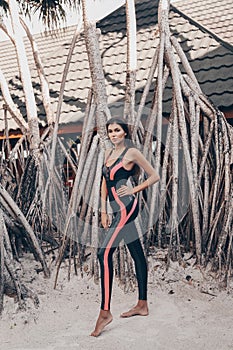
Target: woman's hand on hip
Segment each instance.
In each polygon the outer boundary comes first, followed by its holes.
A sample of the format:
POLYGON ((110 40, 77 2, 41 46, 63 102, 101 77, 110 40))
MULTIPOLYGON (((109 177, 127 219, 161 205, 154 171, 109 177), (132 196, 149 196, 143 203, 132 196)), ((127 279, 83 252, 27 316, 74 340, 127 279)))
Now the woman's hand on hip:
POLYGON ((133 195, 133 188, 131 188, 125 185, 123 185, 117 190, 117 194, 121 197, 127 195, 133 195))

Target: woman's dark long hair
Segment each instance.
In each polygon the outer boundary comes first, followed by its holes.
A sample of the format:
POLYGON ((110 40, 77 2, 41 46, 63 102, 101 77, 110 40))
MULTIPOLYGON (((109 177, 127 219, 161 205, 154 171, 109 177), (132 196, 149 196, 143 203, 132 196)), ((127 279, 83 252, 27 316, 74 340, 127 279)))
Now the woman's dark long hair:
MULTIPOLYGON (((125 145, 127 148, 131 148, 135 147, 135 146, 131 138, 131 135, 129 127, 126 120, 121 117, 116 116, 114 117, 113 117, 107 121, 106 126, 107 131, 108 133, 108 128, 110 124, 115 124, 113 123, 120 125, 126 134, 125 137, 125 145)), ((136 183, 138 182, 138 179, 140 175, 140 168, 136 163, 133 168, 134 172, 133 178, 136 183)))

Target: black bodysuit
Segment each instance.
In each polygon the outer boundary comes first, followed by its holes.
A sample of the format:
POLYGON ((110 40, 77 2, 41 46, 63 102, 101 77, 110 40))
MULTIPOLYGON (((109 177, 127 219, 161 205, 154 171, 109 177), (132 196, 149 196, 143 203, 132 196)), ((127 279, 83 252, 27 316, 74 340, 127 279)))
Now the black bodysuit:
POLYGON ((134 261, 139 293, 139 300, 147 300, 147 264, 142 247, 134 221, 138 214, 139 209, 137 199, 134 195, 128 195, 120 197, 117 195, 117 191, 122 185, 126 185, 127 181, 134 173, 134 168, 131 170, 126 170, 123 165, 123 158, 128 149, 126 148, 119 157, 112 165, 108 167, 104 163, 103 170, 103 175, 106 181, 108 195, 113 214, 113 219, 110 227, 108 230, 103 243, 98 253, 101 271, 101 280, 102 298, 101 309, 106 310, 110 310, 110 303, 112 287, 113 273, 113 264, 112 255, 122 238, 124 240, 134 261))

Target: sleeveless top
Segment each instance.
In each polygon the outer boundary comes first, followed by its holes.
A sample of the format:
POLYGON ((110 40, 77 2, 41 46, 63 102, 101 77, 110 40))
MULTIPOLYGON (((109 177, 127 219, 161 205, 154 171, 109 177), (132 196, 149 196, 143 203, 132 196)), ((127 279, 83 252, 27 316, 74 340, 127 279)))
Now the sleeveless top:
POLYGON ((104 164, 102 169, 102 173, 106 181, 106 183, 110 204, 114 212, 119 211, 119 203, 123 204, 125 207, 130 208, 135 200, 136 200, 135 195, 126 195, 118 198, 117 191, 122 185, 126 185, 128 179, 133 175, 135 171, 134 166, 130 171, 124 168, 122 160, 128 149, 129 148, 125 148, 125 149, 114 162, 111 166, 107 166, 106 163, 110 156, 112 151, 110 153, 104 164))
POLYGON ((127 181, 130 176, 134 175, 134 167, 130 170, 124 169, 122 161, 124 156, 128 150, 128 148, 125 148, 121 154, 119 156, 114 162, 112 165, 108 166, 107 167, 106 163, 112 153, 113 149, 110 153, 106 160, 104 165, 103 166, 102 173, 106 180, 107 187, 114 187, 118 189, 119 185, 122 186, 120 185, 126 184, 127 181))

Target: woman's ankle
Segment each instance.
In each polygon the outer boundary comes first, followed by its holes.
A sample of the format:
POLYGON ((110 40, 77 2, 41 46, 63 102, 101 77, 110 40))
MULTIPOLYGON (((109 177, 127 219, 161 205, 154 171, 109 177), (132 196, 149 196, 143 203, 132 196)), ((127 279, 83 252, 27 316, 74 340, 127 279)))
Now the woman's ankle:
POLYGON ((140 300, 139 298, 137 305, 143 307, 143 306, 147 306, 147 300, 140 300))
POLYGON ((111 314, 110 310, 105 310, 101 309, 100 311, 100 315, 104 317, 108 317, 110 314, 111 316, 111 314))

